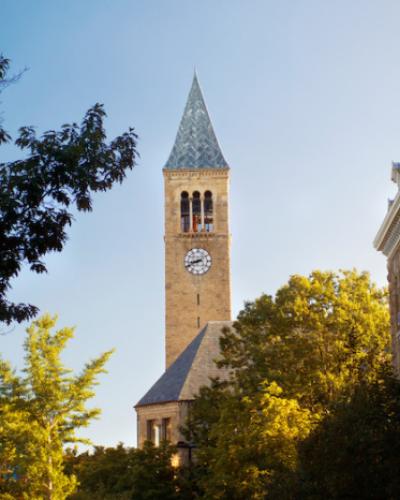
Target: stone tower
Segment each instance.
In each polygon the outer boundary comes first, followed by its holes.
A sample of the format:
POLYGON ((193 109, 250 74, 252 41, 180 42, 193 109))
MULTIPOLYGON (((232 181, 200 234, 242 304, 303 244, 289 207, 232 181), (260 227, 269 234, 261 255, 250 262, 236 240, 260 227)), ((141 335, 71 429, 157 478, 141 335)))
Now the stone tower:
POLYGON ((219 339, 223 328, 231 326, 230 253, 229 214, 229 169, 217 141, 197 79, 195 75, 172 151, 163 170, 165 190, 165 284, 166 303, 165 328, 166 371, 136 405, 138 446, 149 440, 158 445, 163 439, 178 445, 178 449, 191 449, 189 444, 184 442, 180 429, 185 422, 190 404, 200 387, 208 384, 211 377, 227 378, 229 374, 224 370, 217 368, 215 362, 219 355, 219 339))
POLYGON ((168 367, 194 338, 202 327, 210 320, 231 320, 230 263, 230 239, 228 219, 229 168, 222 154, 213 130, 196 75, 195 75, 173 149, 163 171, 165 186, 165 283, 166 305, 165 317, 166 323, 166 366, 168 367))

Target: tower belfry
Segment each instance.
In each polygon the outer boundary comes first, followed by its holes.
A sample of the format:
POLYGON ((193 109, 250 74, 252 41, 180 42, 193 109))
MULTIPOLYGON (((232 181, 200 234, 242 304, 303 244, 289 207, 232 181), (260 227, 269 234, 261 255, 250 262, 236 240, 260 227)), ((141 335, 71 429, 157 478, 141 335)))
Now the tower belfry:
POLYGON ((210 377, 225 377, 226 373, 216 367, 214 360, 219 356, 219 338, 223 326, 230 324, 231 315, 230 261, 229 204, 229 168, 217 140, 197 78, 195 74, 173 147, 163 170, 165 205, 165 335, 166 371, 135 407, 138 415, 138 443, 140 447, 147 438, 156 443, 164 438, 176 443, 182 439, 179 428, 185 421, 189 404, 200 387, 207 384, 210 377))

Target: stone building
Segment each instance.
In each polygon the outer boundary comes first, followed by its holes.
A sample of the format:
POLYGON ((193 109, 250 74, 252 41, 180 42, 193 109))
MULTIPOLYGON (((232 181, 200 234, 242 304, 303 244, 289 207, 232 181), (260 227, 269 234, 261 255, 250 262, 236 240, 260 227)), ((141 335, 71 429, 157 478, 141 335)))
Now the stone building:
POLYGON ((228 373, 217 369, 214 360, 219 356, 219 339, 223 327, 231 325, 230 244, 229 221, 229 167, 222 153, 213 129, 196 75, 193 81, 172 151, 163 170, 165 203, 165 337, 166 371, 136 405, 138 446, 142 446, 145 440, 150 440, 157 444, 165 438, 175 444, 185 444, 179 428, 185 423, 190 403, 201 386, 208 384, 210 377, 226 377, 228 373))
POLYGON ((400 163, 393 163, 391 177, 392 181, 396 183, 398 188, 398 192, 393 200, 389 200, 387 213, 375 238, 374 245, 377 250, 382 252, 387 258, 391 324, 392 344, 393 360, 396 371, 400 376, 400 163))

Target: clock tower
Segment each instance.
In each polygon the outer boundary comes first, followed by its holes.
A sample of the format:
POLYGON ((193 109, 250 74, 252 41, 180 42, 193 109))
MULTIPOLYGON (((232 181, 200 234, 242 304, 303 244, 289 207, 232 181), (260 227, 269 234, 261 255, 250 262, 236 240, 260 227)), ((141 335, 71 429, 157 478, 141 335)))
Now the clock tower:
POLYGON ((229 179, 229 168, 218 145, 196 75, 195 75, 174 145, 172 151, 163 171, 165 188, 165 286, 166 308, 165 314, 166 336, 166 367, 172 363, 194 338, 201 328, 210 320, 231 320, 230 263, 230 240, 228 215, 229 179))
POLYGON ((201 387, 209 384, 210 378, 227 378, 229 373, 214 364, 220 353, 219 339, 224 328, 231 326, 230 254, 229 211, 229 167, 219 147, 196 75, 193 81, 172 151, 163 170, 165 194, 165 336, 166 370, 135 406, 137 413, 137 431, 139 448, 147 439, 157 445, 163 440, 168 440, 180 448, 185 439, 180 430, 186 420, 191 402, 201 387))

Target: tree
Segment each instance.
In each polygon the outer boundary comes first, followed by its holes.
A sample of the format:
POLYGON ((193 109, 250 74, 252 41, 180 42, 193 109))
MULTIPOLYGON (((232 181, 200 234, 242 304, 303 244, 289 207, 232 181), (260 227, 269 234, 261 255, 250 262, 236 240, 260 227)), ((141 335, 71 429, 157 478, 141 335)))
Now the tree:
MULTIPOLYGON (((14 143, 26 154, 24 159, 0 164, 0 321, 9 324, 13 321, 21 322, 36 316, 38 309, 34 305, 20 303, 16 304, 6 299, 12 279, 18 276, 23 265, 28 264, 31 271, 39 273, 47 272, 43 257, 49 252, 62 250, 67 239, 66 227, 72 224, 73 216, 71 210, 74 205, 78 211, 92 211, 92 194, 98 191, 108 191, 114 184, 123 182, 128 170, 133 168, 138 154, 136 148, 137 136, 132 128, 107 144, 103 121, 106 115, 102 105, 96 103, 86 114, 80 126, 75 123, 63 125, 60 131, 50 130, 38 138, 33 127, 21 127, 14 143)), ((7 78, 9 60, 0 55, 0 92, 12 79, 7 78)), ((11 141, 11 137, 0 124, 0 145, 11 141)))
POLYGON ((176 450, 166 442, 162 443, 159 447, 155 447, 151 442, 146 442, 143 449, 127 448, 120 444, 115 448, 95 447, 93 453, 86 452, 78 455, 69 452, 65 458, 70 471, 76 474, 79 484, 77 492, 71 496, 71 500, 87 500, 91 499, 106 500, 124 499, 147 500, 176 500, 185 498, 180 482, 180 472, 172 466, 172 458, 176 450))
POLYGON ((330 499, 356 498, 363 499, 371 499, 383 498, 392 500, 400 498, 400 385, 386 367, 379 382, 363 383, 358 386, 350 400, 339 402, 304 441, 299 448, 299 471, 301 488, 296 498, 313 499, 325 498, 330 499))
POLYGON ((92 454, 88 451, 78 454, 73 450, 67 450, 64 460, 66 464, 66 470, 69 474, 73 474, 77 477, 78 485, 77 491, 72 495, 72 499, 77 500, 85 500, 95 498, 112 498, 121 499, 130 498, 131 482, 131 464, 136 452, 133 448, 126 448, 121 443, 115 448, 109 447, 95 446, 92 454))
MULTIPOLYGON (((196 453, 197 465, 203 469, 198 478, 199 487, 204 498, 240 500, 245 499, 263 499, 272 493, 281 499, 290 498, 291 489, 297 467, 297 443, 309 434, 313 420, 309 411, 301 408, 296 400, 285 398, 280 387, 275 383, 265 383, 258 393, 241 397, 235 390, 225 396, 224 404, 217 407, 219 411, 218 417, 209 429, 207 446, 202 442, 196 453)), ((196 439, 196 433, 192 436, 196 439)))
POLYGON ((306 407, 314 411, 323 411, 344 391, 351 391, 360 381, 373 381, 380 373, 380 368, 390 357, 389 351, 390 339, 389 316, 386 290, 381 290, 371 281, 368 273, 362 273, 352 270, 338 273, 315 271, 308 277, 293 275, 287 284, 278 290, 274 299, 265 295, 246 305, 231 330, 226 331, 221 343, 222 360, 220 365, 236 369, 236 379, 245 390, 255 391, 262 380, 276 381, 288 396, 296 398, 306 407))
POLYGON ((232 328, 225 330, 221 340, 221 360, 218 364, 231 370, 231 380, 202 389, 193 404, 186 435, 197 444, 199 483, 206 498, 236 499, 245 498, 253 499, 264 498, 289 499, 298 498, 300 473, 299 446, 340 404, 344 405, 355 396, 361 384, 382 384, 382 374, 389 361, 390 330, 386 291, 378 289, 370 280, 369 275, 352 270, 338 273, 315 271, 308 277, 295 275, 272 297, 264 295, 245 306, 232 328))
POLYGON ((76 477, 64 474, 63 450, 65 443, 89 442, 75 434, 77 430, 88 425, 91 420, 99 415, 100 410, 96 408, 88 409, 86 405, 87 400, 94 396, 93 388, 99 374, 105 371, 104 366, 111 354, 107 352, 88 363, 79 375, 74 375, 62 364, 61 355, 69 339, 73 337, 73 328, 63 328, 52 334, 57 319, 45 315, 32 323, 27 330, 28 336, 24 346, 25 354, 24 376, 18 376, 8 363, 0 361, 0 467, 3 481, 0 485, 0 494, 12 494, 16 498, 62 500, 74 491, 76 484, 76 477))

